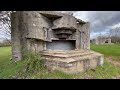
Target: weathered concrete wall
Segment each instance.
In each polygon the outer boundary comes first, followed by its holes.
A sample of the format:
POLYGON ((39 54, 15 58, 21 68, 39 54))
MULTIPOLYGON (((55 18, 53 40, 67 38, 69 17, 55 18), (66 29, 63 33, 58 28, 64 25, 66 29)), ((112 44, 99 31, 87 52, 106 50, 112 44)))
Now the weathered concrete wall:
POLYGON ((28 45, 28 50, 39 53, 40 51, 44 50, 44 42, 40 40, 31 39, 27 39, 27 45, 28 43, 27 47, 28 45))
POLYGON ((50 24, 51 24, 49 20, 45 17, 36 12, 30 11, 26 12, 21 12, 21 18, 22 20, 20 25, 21 25, 20 31, 21 30, 23 31, 21 31, 23 38, 22 43, 24 44, 23 46, 29 50, 33 49, 31 50, 35 51, 35 49, 38 51, 42 51, 44 49, 44 45, 43 40, 45 41, 46 39, 44 28, 48 28, 48 29, 50 28, 50 24), (34 41, 36 42, 31 42, 31 39, 33 40, 33 39, 37 39, 35 40, 34 41), (29 45, 30 43, 34 45, 29 45), (36 40, 37 40, 39 41, 37 42, 36 40), (30 41, 28 41, 29 39, 30 41))
POLYGON ((52 71, 57 70, 62 71, 66 73, 77 73, 84 72, 90 69, 94 69, 98 66, 102 66, 104 61, 103 56, 104 55, 94 52, 93 52, 89 50, 88 51, 80 52, 81 51, 77 52, 74 52, 69 55, 66 55, 69 53, 64 53, 64 55, 59 56, 56 55, 58 54, 54 52, 55 55, 54 56, 47 54, 45 54, 45 65, 48 69, 52 71), (65 58, 64 56, 65 55, 69 57, 65 58), (74 53, 74 56, 71 55, 74 53), (50 56, 46 56, 48 55, 50 56))
POLYGON ((12 47, 12 59, 15 60, 21 60, 22 57, 21 52, 21 44, 20 39, 21 35, 19 29, 19 13, 12 13, 11 18, 12 22, 11 23, 11 33, 12 47))
POLYGON ((95 39, 95 44, 99 44, 98 39, 95 39))
POLYGON ((76 30, 76 39, 75 46, 76 44, 76 49, 79 49, 77 50, 81 49, 81 38, 80 31, 78 30, 76 30))
POLYGON ((111 39, 108 39, 108 43, 111 43, 111 39))
POLYGON ((30 16, 26 17, 29 18, 27 22, 28 24, 28 33, 27 37, 32 38, 38 39, 45 40, 44 31, 44 30, 42 29, 47 28, 49 29, 51 26, 50 20, 47 18, 36 12, 30 11, 32 12, 28 12, 26 13, 30 16))
POLYGON ((70 16, 71 15, 64 15, 63 17, 58 19, 53 22, 53 28, 52 26, 53 29, 65 27, 68 28, 72 28, 77 29, 76 19, 75 18, 70 16))
POLYGON ((108 43, 106 44, 111 44, 111 38, 99 37, 95 39, 94 38, 93 43, 98 44, 103 44, 108 43))
POLYGON ((28 33, 28 26, 27 22, 28 20, 26 12, 23 11, 23 12, 20 11, 15 13, 20 13, 19 22, 19 30, 21 35, 20 39, 21 43, 21 51, 23 56, 25 56, 23 54, 26 53, 24 52, 28 50, 27 45, 27 41, 26 43, 27 39, 26 37, 28 33))
POLYGON ((83 40, 83 45, 84 45, 83 49, 90 49, 90 23, 89 22, 85 24, 83 24, 82 29, 83 33, 84 31, 83 40))
POLYGON ((12 37, 13 45, 16 45, 21 47, 13 47, 13 52, 14 58, 16 54, 17 58, 21 59, 23 54, 24 54, 24 51, 30 50, 38 52, 49 49, 56 50, 62 50, 85 49, 89 49, 90 47, 89 23, 84 24, 82 23, 78 23, 81 25, 77 25, 77 19, 74 17, 69 15, 61 14, 60 15, 56 13, 54 16, 54 13, 50 13, 46 12, 46 15, 44 12, 40 11, 20 11, 18 12, 19 11, 15 12, 13 16, 18 17, 12 20, 12 37), (58 35, 65 35, 69 37, 65 38, 65 42, 60 40, 61 38, 62 37, 58 38, 57 35, 58 35), (52 29, 60 30, 56 36, 56 32, 52 29), (59 41, 54 41, 54 40, 58 40, 59 41), (19 14, 19 16, 17 15, 15 14, 19 14), (64 31, 65 29, 65 33, 64 31), (63 30, 63 33, 62 31, 63 30), (34 41, 31 41, 32 40, 34 41), (73 41, 75 42, 72 42, 73 41))
POLYGON ((77 28, 79 29, 76 31, 76 48, 79 49, 90 49, 90 23, 85 23, 87 24, 78 24, 77 28))
POLYGON ((47 45, 47 49, 50 50, 74 50, 75 48, 75 41, 65 41, 67 40, 63 41, 62 40, 60 41, 56 41, 48 42, 47 45))
POLYGON ((35 51, 34 47, 35 48, 36 46, 37 51, 42 51, 43 49, 44 44, 43 41, 35 42, 35 43, 33 42, 34 45, 31 46, 30 43, 30 41, 27 41, 31 39, 29 38, 35 39, 45 40, 44 32, 43 28, 46 27, 50 28, 48 27, 50 27, 49 20, 45 17, 41 15, 36 12, 28 11, 18 11, 16 12, 11 15, 12 25, 12 44, 13 42, 12 46, 13 46, 12 50, 13 60, 18 59, 16 60, 21 60, 23 55, 25 51, 33 49, 31 50, 35 51), (28 37, 29 39, 27 40, 28 37))

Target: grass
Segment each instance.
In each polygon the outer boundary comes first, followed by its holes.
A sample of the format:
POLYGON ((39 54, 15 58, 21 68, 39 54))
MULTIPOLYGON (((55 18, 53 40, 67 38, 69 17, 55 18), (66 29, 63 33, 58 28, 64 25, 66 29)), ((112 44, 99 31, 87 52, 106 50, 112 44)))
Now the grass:
MULTIPOLYGON (((117 76, 120 75, 120 66, 117 66, 110 63, 106 60, 105 61, 105 62, 103 66, 98 66, 95 71, 91 70, 89 70, 86 72, 78 74, 66 74, 62 72, 59 71, 49 72, 44 68, 39 71, 36 73, 32 73, 28 75, 26 76, 28 77, 17 76, 21 71, 22 74, 21 70, 26 62, 25 63, 25 59, 24 61, 20 61, 16 63, 14 63, 10 61, 11 55, 11 47, 1 47, 0 50, 0 77, 1 79, 10 78, 14 76, 14 77, 21 78, 38 79, 82 79, 86 78, 95 79, 109 79, 117 76)), ((114 57, 119 57, 120 55, 120 47, 119 43, 118 45, 93 45, 92 43, 91 48, 93 50, 99 52, 105 55, 105 57, 113 56, 114 57)), ((37 63, 35 64, 40 63, 35 61, 39 58, 36 58, 36 60, 32 60, 37 63)), ((36 66, 34 65, 30 67, 36 66)), ((32 55, 31 58, 33 58, 32 55)))
POLYGON ((91 49, 97 52, 104 54, 106 56, 120 56, 120 44, 109 45, 105 44, 107 45, 101 45, 91 44, 91 49))
POLYGON ((87 72, 88 75, 94 79, 110 79, 119 75, 120 75, 120 67, 114 65, 108 62, 105 62, 103 66, 101 66, 97 67, 96 71, 94 72, 90 70, 87 72))
POLYGON ((11 61, 10 62, 11 54, 11 47, 0 47, 0 77, 1 79, 8 78, 12 76, 15 76, 18 71, 19 71, 20 67, 21 65, 22 67, 22 62, 14 63, 11 61))

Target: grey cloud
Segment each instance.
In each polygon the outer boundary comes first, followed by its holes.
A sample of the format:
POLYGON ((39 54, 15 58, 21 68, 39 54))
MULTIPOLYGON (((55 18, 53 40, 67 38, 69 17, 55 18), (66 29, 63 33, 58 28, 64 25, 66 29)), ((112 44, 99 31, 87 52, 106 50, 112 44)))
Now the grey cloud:
MULTIPOLYGON (((91 26, 92 32, 102 32, 106 30, 107 28, 108 30, 108 27, 112 26, 120 22, 120 11, 89 11, 86 13, 86 17, 89 22, 91 22, 91 26)), ((82 12, 77 11, 80 13, 82 12)))

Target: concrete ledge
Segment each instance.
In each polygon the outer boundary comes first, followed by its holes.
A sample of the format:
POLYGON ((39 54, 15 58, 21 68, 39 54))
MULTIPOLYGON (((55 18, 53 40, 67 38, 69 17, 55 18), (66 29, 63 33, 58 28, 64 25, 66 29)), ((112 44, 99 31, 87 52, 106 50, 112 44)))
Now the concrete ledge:
MULTIPOLYGON (((92 51, 88 50, 90 51, 83 51, 85 52, 84 55, 82 50, 82 52, 80 51, 75 51, 74 49, 73 53, 74 51, 74 56, 65 57, 63 56, 63 58, 61 54, 61 56, 52 55, 53 56, 48 55, 48 56, 44 53, 44 59, 46 68, 52 71, 57 70, 67 73, 78 73, 86 71, 90 69, 95 69, 97 66, 102 65, 103 65, 104 61, 104 56, 102 54, 92 51), (87 52, 87 56, 86 54, 87 52), (75 55, 76 53, 76 57, 75 55), (82 53, 82 57, 81 55, 82 53)), ((68 55, 70 53, 72 54, 72 51, 71 50, 68 54, 66 51, 66 53, 64 52, 63 51, 64 55, 68 55)), ((48 52, 46 53, 48 54, 48 52)), ((50 53, 52 53, 51 51, 50 53)))

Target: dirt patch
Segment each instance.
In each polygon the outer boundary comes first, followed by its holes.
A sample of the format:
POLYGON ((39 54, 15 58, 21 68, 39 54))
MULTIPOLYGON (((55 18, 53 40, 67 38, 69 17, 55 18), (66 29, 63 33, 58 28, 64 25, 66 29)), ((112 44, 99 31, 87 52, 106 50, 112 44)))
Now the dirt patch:
MULTIPOLYGON (((120 58, 119 57, 115 57, 109 56, 111 57, 106 57, 106 60, 111 63, 117 66, 120 66, 120 58)), ((111 78, 113 79, 120 79, 120 75, 118 76, 111 78)))
POLYGON ((120 58, 109 56, 111 57, 107 57, 106 60, 111 63, 115 65, 120 66, 120 58))
POLYGON ((111 79, 120 79, 120 76, 116 76, 118 77, 114 77, 111 79))

